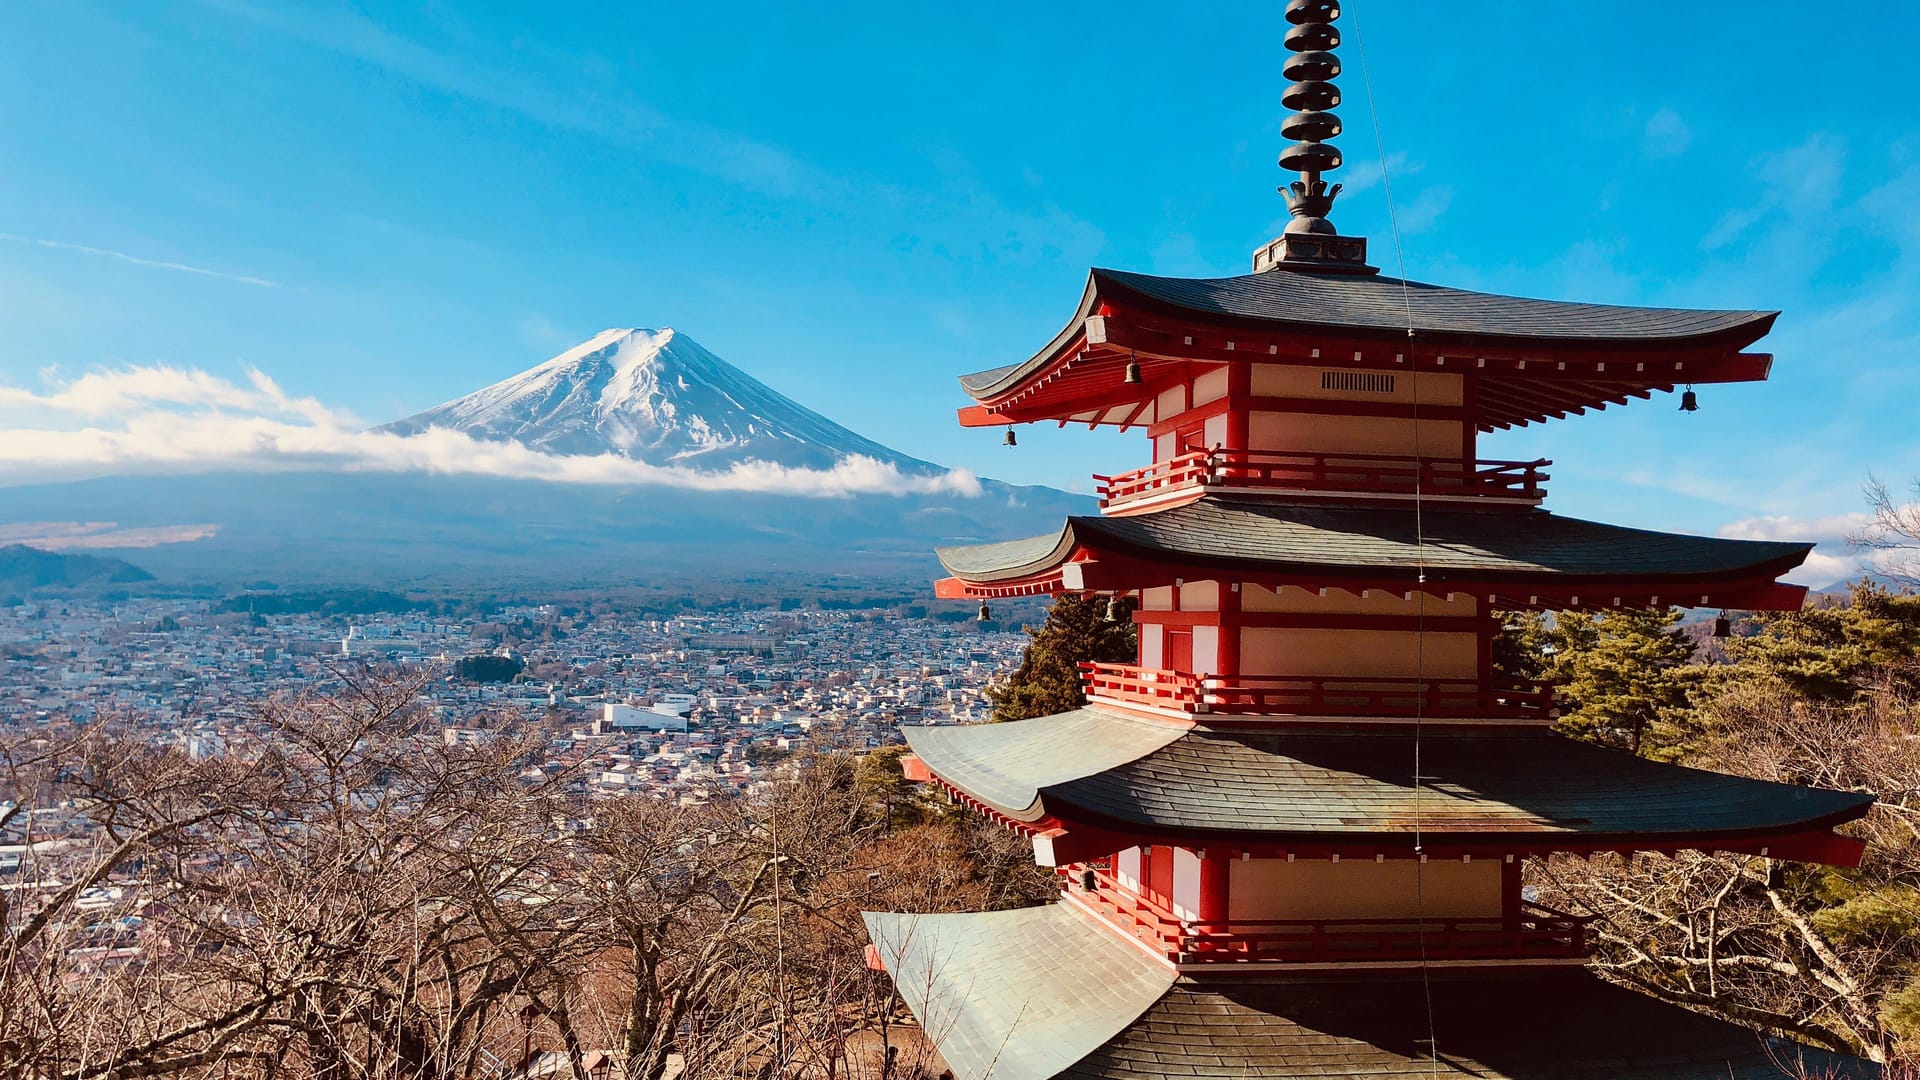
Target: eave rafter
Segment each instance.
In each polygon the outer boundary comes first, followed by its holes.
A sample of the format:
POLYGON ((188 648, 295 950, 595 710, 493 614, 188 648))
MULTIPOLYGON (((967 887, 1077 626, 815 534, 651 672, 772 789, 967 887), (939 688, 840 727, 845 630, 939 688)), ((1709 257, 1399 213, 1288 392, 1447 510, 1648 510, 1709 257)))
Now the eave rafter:
POLYGON ((1160 390, 1191 378, 1196 369, 1236 363, 1274 363, 1384 371, 1415 371, 1470 375, 1475 383, 1475 426, 1490 430, 1576 415, 1685 385, 1759 381, 1768 377, 1772 356, 1721 345, 1668 348, 1630 344, 1549 342, 1433 337, 1408 340, 1369 335, 1342 336, 1224 327, 1104 304, 1017 386, 959 411, 962 426, 989 426, 1047 420, 1128 426, 1150 408, 1160 390), (1138 384, 1124 382, 1126 365, 1137 364, 1143 376, 1138 384))

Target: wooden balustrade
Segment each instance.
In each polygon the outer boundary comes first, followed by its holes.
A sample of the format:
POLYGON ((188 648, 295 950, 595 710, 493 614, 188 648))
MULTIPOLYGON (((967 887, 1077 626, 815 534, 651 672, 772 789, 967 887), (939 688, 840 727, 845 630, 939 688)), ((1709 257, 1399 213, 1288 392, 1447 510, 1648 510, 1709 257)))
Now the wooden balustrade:
POLYGON ((1102 508, 1197 487, 1307 491, 1335 493, 1410 495, 1499 497, 1537 501, 1544 498, 1547 459, 1528 461, 1425 459, 1382 455, 1290 453, 1222 449, 1187 453, 1115 476, 1094 475, 1102 508))
POLYGON ((1083 662, 1080 666, 1084 691, 1090 697, 1106 697, 1138 704, 1146 704, 1193 713, 1201 697, 1201 680, 1194 674, 1162 669, 1151 669, 1133 665, 1083 662))
POLYGON ((1083 688, 1087 696, 1196 714, 1460 718, 1551 718, 1556 716, 1551 685, 1497 681, 1484 685, 1477 680, 1359 677, 1204 675, 1118 664, 1081 663, 1083 688))
POLYGON ((1528 908, 1514 921, 1497 917, 1469 918, 1307 920, 1249 920, 1226 923, 1182 923, 1178 946, 1184 960, 1195 962, 1480 959, 1579 958, 1587 954, 1587 919, 1528 908))
POLYGON ((1589 925, 1596 917, 1573 915, 1536 904, 1524 904, 1516 917, 1241 920, 1207 921, 1181 918, 1154 901, 1121 885, 1113 871, 1098 871, 1098 891, 1083 895, 1102 915, 1128 932, 1146 938, 1182 963, 1206 963, 1384 961, 1567 959, 1585 958, 1589 949, 1589 925))

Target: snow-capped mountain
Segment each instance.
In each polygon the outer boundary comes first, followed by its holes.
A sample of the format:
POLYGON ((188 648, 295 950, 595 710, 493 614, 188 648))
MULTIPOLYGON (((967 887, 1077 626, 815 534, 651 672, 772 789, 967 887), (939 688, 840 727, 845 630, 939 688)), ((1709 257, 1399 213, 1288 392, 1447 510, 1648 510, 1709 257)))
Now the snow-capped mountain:
MULTIPOLYGON (((309 471, 117 476, 8 488, 0 502, 0 524, 112 521, 133 532, 188 528, 197 540, 127 551, 127 558, 164 580, 227 584, 258 581, 442 584, 559 582, 574 586, 702 577, 722 579, 778 573, 923 578, 937 571, 932 548, 1057 530, 1064 515, 1094 511, 1092 499, 1042 487, 1016 487, 982 477, 975 486, 932 483, 897 492, 815 497, 804 490, 561 482, 510 476, 316 469, 309 471)), ((736 462, 759 459, 796 469, 831 470, 851 456, 868 457, 914 477, 941 477, 945 470, 874 442, 780 395, 673 330, 610 330, 518 375, 381 429, 406 436, 437 426, 487 440, 513 441, 556 455, 618 454, 653 465, 724 474, 736 462)))
POLYGON ((829 469, 847 456, 866 456, 914 473, 938 471, 936 467, 878 444, 786 398, 671 328, 663 329, 609 329, 531 369, 434 408, 381 428, 405 436, 436 427, 458 430, 477 438, 513 441, 544 452, 562 454, 615 454, 650 463, 719 471, 739 461, 761 460, 791 467, 829 469))

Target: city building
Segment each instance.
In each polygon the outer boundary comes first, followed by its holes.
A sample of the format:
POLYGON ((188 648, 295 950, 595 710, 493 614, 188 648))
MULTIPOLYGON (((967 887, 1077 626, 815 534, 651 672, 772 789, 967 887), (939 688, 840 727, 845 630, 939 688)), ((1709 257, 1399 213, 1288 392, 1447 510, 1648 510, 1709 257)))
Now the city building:
POLYGON ((1875 1075, 1863 1064, 1803 1049, 1605 982, 1587 970, 1589 919, 1529 902, 1522 869, 1552 854, 1718 851, 1853 867, 1864 844, 1834 830, 1868 813, 1871 797, 1700 772, 1556 735, 1553 688, 1505 679, 1493 662, 1500 610, 1797 609, 1806 590, 1777 582, 1812 545, 1702 538, 1568 519, 1544 510, 1547 462, 1479 460, 1478 435, 1683 389, 1682 409, 1695 405, 1693 385, 1765 379, 1771 358, 1745 350, 1771 328, 1772 312, 1635 309, 1493 296, 1385 277, 1366 263, 1366 243, 1332 228, 1337 16, 1332 0, 1292 0, 1286 88, 1290 224, 1241 277, 1190 281, 1095 269, 1071 322, 1028 361, 964 377, 963 424, 1076 423, 1146 429, 1152 464, 1099 482, 1104 511, 1029 540, 943 549, 939 596, 979 600, 1067 592, 1134 600, 1138 662, 1084 665, 1086 708, 1024 722, 908 728, 908 771, 1031 841, 1037 861, 1060 870, 1061 899, 1045 906, 982 914, 868 914, 875 953, 959 1080, 1174 1076, 1725 1077, 1875 1075))
POLYGON ((693 705, 692 695, 668 695, 662 701, 651 706, 642 707, 621 703, 605 703, 600 725, 596 725, 596 734, 623 731, 657 731, 686 732, 691 729, 688 714, 693 705))

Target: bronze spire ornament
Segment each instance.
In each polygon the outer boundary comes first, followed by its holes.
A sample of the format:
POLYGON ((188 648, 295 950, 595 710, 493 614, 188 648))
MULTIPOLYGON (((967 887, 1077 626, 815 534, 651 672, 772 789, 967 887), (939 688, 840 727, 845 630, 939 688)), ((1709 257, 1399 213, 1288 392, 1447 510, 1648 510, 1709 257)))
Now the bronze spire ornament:
POLYGON ((1334 51, 1342 40, 1335 24, 1341 13, 1337 0, 1291 0, 1284 15, 1293 26, 1282 41, 1292 53, 1281 71, 1290 82, 1280 100, 1291 111, 1281 125, 1281 134, 1294 142, 1281 153, 1278 164, 1301 177, 1280 189, 1293 217, 1281 236, 1254 252, 1254 272, 1272 269, 1309 269, 1372 273, 1374 269, 1365 265, 1366 245, 1364 238, 1341 236, 1327 217, 1342 185, 1328 183, 1322 176, 1342 165, 1341 151, 1329 141, 1344 130, 1335 109, 1341 102, 1340 91, 1333 81, 1341 74, 1341 62, 1334 51))

